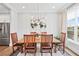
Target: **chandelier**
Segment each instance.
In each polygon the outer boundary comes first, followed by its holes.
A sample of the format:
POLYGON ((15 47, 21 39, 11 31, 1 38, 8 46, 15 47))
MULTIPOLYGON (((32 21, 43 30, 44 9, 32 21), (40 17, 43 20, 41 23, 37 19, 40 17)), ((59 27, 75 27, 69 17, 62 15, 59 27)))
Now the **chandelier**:
POLYGON ((37 17, 32 19, 31 20, 31 26, 33 29, 37 27, 44 28, 46 28, 46 23, 43 21, 41 21, 42 18, 42 20, 45 18, 43 17, 41 18, 37 17))

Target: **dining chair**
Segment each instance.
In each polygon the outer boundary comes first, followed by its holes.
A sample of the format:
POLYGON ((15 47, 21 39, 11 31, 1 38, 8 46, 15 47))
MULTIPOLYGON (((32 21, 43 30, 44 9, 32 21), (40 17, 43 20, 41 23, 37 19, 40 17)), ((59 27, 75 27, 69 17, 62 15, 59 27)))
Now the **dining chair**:
POLYGON ((35 35, 24 35, 24 40, 25 52, 25 56, 27 52, 28 53, 34 53, 35 56, 36 54, 36 44, 35 39, 35 35))
POLYGON ((30 32, 30 34, 34 35, 38 34, 35 32, 30 32))
POLYGON ((58 43, 59 49, 60 51, 60 48, 63 48, 63 54, 65 51, 65 45, 66 33, 62 32, 61 31, 60 37, 60 41, 61 41, 59 45, 58 43))
POLYGON ((44 33, 44 35, 48 33, 46 32, 41 32, 42 36, 44 33))
POLYGON ((41 38, 41 44, 40 51, 42 56, 44 52, 45 53, 48 53, 48 51, 51 55, 52 57, 52 45, 53 39, 53 35, 42 35, 41 38))
POLYGON ((12 44, 13 52, 15 51, 15 47, 21 51, 22 53, 23 51, 23 43, 19 42, 18 41, 17 33, 11 33, 12 44))

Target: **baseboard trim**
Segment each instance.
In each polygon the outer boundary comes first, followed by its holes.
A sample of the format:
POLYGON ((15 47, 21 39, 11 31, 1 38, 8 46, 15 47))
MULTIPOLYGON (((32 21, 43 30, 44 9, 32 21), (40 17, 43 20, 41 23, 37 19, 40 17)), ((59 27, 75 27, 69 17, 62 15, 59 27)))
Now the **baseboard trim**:
POLYGON ((79 56, 79 54, 75 53, 74 51, 67 47, 66 46, 67 49, 71 51, 71 52, 77 56, 79 56))

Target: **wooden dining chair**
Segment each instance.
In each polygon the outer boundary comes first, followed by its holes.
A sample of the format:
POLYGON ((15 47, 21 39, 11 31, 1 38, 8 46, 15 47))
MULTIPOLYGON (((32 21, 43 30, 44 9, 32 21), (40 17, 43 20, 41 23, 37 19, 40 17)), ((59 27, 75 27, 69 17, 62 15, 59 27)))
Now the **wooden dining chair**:
POLYGON ((35 56, 36 54, 36 44, 35 39, 35 35, 24 35, 24 40, 25 52, 25 56, 27 52, 28 53, 34 53, 35 56))
POLYGON ((52 45, 53 39, 53 35, 41 35, 41 48, 40 46, 41 50, 40 48, 41 55, 43 55, 43 53, 48 53, 48 51, 51 55, 52 57, 52 45))
POLYGON ((42 36, 44 34, 45 35, 48 33, 46 32, 41 32, 42 36))
POLYGON ((34 32, 30 32, 31 35, 36 35, 38 33, 34 32))
POLYGON ((59 49, 62 48, 63 48, 63 54, 65 51, 65 45, 66 33, 62 32, 61 31, 60 40, 61 41, 59 45, 58 43, 59 49))
POLYGON ((21 51, 22 53, 23 51, 23 43, 19 42, 18 41, 17 33, 11 33, 12 44, 13 52, 16 50, 14 49, 15 47, 21 51))

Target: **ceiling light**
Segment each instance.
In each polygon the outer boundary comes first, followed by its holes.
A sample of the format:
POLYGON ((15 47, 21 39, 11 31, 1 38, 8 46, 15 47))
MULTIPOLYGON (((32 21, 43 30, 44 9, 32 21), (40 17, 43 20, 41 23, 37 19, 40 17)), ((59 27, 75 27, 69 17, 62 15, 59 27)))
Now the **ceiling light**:
POLYGON ((56 6, 51 7, 54 9, 55 7, 56 6))
POLYGON ((22 8, 25 8, 25 6, 22 6, 22 8))

